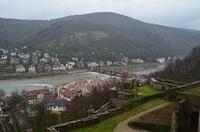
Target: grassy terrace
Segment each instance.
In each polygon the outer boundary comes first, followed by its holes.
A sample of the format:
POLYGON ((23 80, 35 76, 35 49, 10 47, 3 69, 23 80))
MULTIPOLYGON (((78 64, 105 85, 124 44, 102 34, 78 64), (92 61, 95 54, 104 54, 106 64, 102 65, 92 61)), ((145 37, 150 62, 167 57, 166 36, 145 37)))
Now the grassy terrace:
POLYGON ((196 88, 192 88, 185 90, 184 91, 184 92, 196 95, 200 95, 200 87, 194 87, 196 88))
POLYGON ((144 94, 142 95, 144 96, 148 96, 153 95, 159 93, 160 93, 160 91, 155 89, 148 85, 143 86, 139 87, 138 88, 137 92, 144 94))
POLYGON ((136 114, 146 110, 154 106, 159 105, 166 102, 165 100, 161 99, 153 99, 149 101, 142 104, 131 109, 130 110, 125 112, 112 117, 104 120, 94 125, 87 127, 76 129, 72 131, 74 132, 112 132, 118 123, 132 116, 136 115, 136 114))

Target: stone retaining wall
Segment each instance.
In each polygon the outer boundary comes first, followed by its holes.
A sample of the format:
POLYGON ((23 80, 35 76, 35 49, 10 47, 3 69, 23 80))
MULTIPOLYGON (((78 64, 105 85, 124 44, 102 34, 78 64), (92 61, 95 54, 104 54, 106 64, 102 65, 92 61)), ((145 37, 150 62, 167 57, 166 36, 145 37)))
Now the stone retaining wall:
POLYGON ((122 112, 124 110, 120 108, 116 108, 114 109, 110 109, 110 110, 103 113, 98 114, 84 118, 82 118, 78 120, 72 121, 65 123, 49 127, 50 128, 47 128, 48 131, 53 132, 66 132, 72 129, 76 128, 83 127, 95 124, 101 120, 105 119, 114 115, 116 115, 122 112))

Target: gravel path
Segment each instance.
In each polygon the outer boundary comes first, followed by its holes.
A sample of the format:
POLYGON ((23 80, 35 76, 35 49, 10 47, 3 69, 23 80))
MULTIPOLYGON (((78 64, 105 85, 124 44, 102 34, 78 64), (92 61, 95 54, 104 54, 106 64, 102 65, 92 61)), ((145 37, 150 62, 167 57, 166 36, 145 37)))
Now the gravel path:
POLYGON ((150 112, 157 110, 166 106, 170 104, 169 102, 167 103, 166 103, 153 107, 149 109, 134 116, 130 117, 127 119, 121 122, 115 127, 114 132, 148 132, 145 130, 133 129, 128 126, 128 122, 129 122, 138 118, 139 117, 144 115, 150 112))

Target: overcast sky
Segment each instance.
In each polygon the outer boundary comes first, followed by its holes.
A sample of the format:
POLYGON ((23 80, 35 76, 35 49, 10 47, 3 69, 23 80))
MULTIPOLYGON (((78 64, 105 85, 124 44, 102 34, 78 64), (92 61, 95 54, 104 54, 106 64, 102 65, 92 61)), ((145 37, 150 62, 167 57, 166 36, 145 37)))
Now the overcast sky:
POLYGON ((49 19, 72 15, 88 13, 97 12, 106 12, 104 11, 114 12, 126 15, 131 17, 137 19, 147 22, 155 23, 164 25, 194 29, 200 30, 200 0, 0 0, 0 17, 12 18, 29 19, 49 19))

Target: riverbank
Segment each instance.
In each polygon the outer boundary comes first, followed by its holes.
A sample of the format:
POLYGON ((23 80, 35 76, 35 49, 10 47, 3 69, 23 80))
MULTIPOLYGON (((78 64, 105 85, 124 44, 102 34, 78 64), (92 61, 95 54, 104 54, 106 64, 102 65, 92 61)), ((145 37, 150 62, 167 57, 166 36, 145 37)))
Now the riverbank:
POLYGON ((5 90, 6 94, 7 95, 9 96, 14 91, 18 90, 18 92, 22 92, 20 91, 25 90, 27 91, 37 89, 41 89, 47 86, 48 87, 59 86, 63 84, 64 83, 68 83, 80 80, 93 80, 97 78, 104 79, 109 77, 108 75, 96 73, 94 72, 72 71, 71 71, 67 74, 57 74, 50 76, 45 76, 33 78, 15 79, 4 80, 0 80, 0 89, 1 89, 5 90))
POLYGON ((9 73, 1 74, 0 76, 0 80, 4 80, 17 79, 22 79, 31 78, 35 78, 47 76, 61 75, 64 74, 64 75, 69 74, 73 74, 85 72, 89 71, 86 69, 77 70, 79 69, 76 70, 67 71, 63 71, 52 72, 44 73, 9 73))

